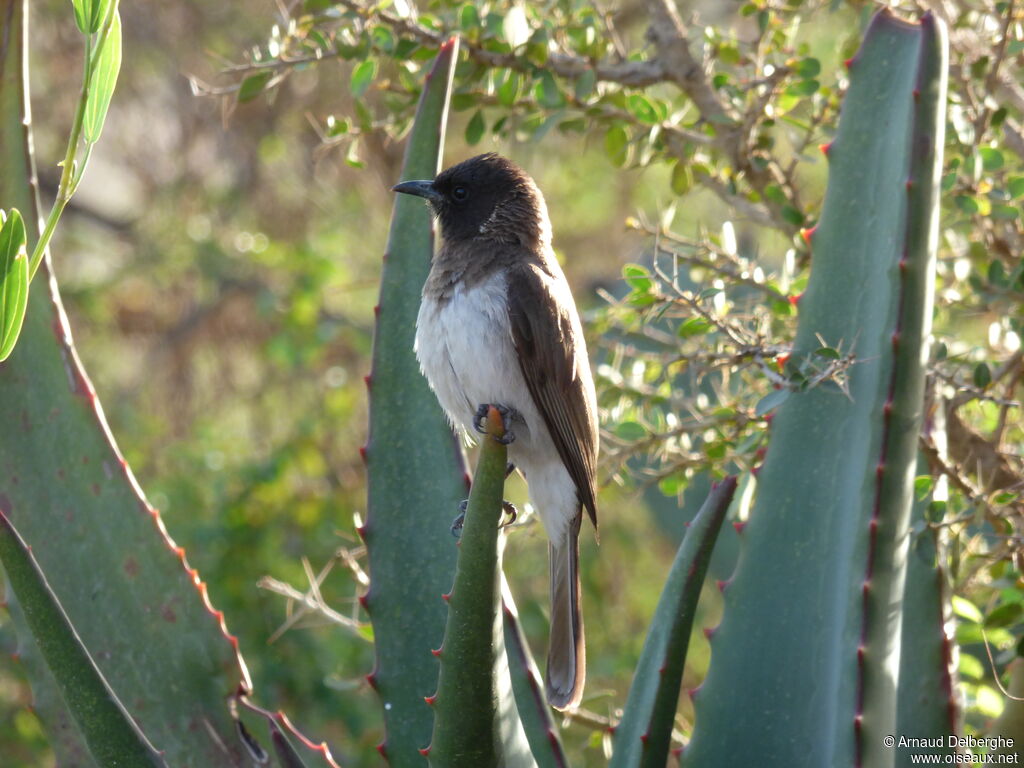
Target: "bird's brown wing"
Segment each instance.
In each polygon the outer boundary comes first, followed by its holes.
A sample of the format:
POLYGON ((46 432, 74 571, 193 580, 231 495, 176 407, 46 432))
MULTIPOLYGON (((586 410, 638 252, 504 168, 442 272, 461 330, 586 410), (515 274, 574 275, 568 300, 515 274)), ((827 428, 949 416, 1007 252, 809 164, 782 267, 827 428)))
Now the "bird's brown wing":
POLYGON ((538 264, 525 263, 512 268, 508 276, 507 301, 512 337, 520 367, 530 393, 543 418, 561 459, 576 486, 580 502, 587 510, 593 523, 597 525, 596 494, 596 465, 598 445, 598 430, 591 374, 578 318, 569 288, 563 277, 550 275, 538 264))

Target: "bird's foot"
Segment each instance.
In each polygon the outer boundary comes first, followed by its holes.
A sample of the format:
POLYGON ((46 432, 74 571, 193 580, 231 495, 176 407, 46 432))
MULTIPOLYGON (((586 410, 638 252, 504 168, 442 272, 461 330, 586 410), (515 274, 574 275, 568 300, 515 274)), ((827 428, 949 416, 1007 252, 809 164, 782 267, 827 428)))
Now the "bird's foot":
MULTIPOLYGON (((459 505, 460 512, 453 521, 450 527, 450 531, 455 538, 461 538, 461 534, 465 519, 466 511, 468 507, 468 500, 463 500, 459 505)), ((503 528, 513 524, 516 520, 518 516, 518 510, 512 502, 506 500, 502 500, 502 511, 509 516, 508 520, 500 524, 499 527, 503 528)))
POLYGON ((499 438, 494 438, 501 443, 507 445, 515 441, 515 436, 510 427, 512 421, 520 416, 518 412, 508 406, 484 403, 479 406, 475 414, 473 425, 475 430, 482 434, 487 434, 487 418, 490 407, 495 408, 501 417, 504 434, 499 438))

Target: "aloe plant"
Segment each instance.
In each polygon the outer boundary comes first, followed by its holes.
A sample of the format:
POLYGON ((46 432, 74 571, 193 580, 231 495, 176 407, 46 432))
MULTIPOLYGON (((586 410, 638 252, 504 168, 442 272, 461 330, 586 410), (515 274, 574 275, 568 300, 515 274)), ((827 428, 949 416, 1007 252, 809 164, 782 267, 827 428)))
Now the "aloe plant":
MULTIPOLYGON (((247 765, 249 759, 227 699, 252 688, 236 639, 227 632, 223 615, 212 607, 203 583, 166 531, 158 511, 150 506, 110 433, 94 389, 76 353, 48 257, 41 257, 39 282, 29 296, 19 345, 0 366, 0 466, 0 511, 28 545, 48 585, 107 686, 129 708, 133 720, 171 766, 247 765)), ((37 247, 41 234, 34 223, 39 221, 28 115, 27 1, 3 0, 0 4, 0 201, 25 213, 28 250, 37 247)), ((60 764, 97 765, 110 764, 93 755, 81 706, 59 692, 69 684, 45 650, 56 641, 46 633, 35 639, 29 602, 19 605, 23 590, 11 572, 7 599, 19 636, 18 660, 24 664, 34 689, 34 708, 52 736, 51 742, 60 764)), ((89 137, 96 138, 99 124, 90 121, 89 137)))
POLYGON ((924 365, 931 314, 946 76, 944 27, 930 15, 912 25, 883 10, 874 17, 858 54, 849 62, 850 80, 835 140, 828 150, 829 182, 819 226, 808 236, 814 254, 810 282, 799 304, 799 325, 791 366, 819 364, 815 352, 823 346, 851 354, 844 387, 820 386, 792 394, 775 414, 766 458, 758 477, 757 497, 734 576, 725 591, 724 617, 713 637, 710 670, 695 700, 696 726, 683 763, 688 766, 714 765, 724 754, 739 765, 893 765, 894 751, 884 745, 884 737, 895 733, 902 607, 916 442, 922 415, 924 365), (736 710, 740 690, 744 708, 736 710))
MULTIPOLYGON (((430 741, 434 716, 423 700, 436 691, 438 667, 431 650, 441 645, 447 612, 441 596, 450 589, 457 555, 449 528, 469 487, 461 450, 414 357, 413 344, 420 292, 434 251, 431 216, 420 202, 398 194, 383 266, 373 351, 373 367, 367 379, 370 407, 369 435, 364 451, 368 480, 368 507, 366 523, 359 531, 367 546, 371 584, 362 602, 373 624, 376 664, 368 679, 382 698, 387 739, 378 748, 393 766, 425 765, 421 751, 430 741)), ((407 146, 403 178, 428 178, 439 171, 451 83, 459 47, 455 38, 442 47, 423 90, 417 116, 407 146)))
MULTIPOLYGON (((893 765, 882 737, 905 730, 955 730, 942 601, 931 538, 916 537, 907 567, 916 438, 921 425, 923 370, 930 320, 946 69, 944 28, 931 16, 911 25, 884 11, 876 15, 854 60, 837 137, 828 151, 831 177, 819 226, 807 235, 814 254, 811 282, 800 304, 799 331, 788 371, 792 384, 778 407, 736 573, 724 586, 724 619, 712 636, 712 668, 695 698, 696 724, 684 765, 893 765)), ((166 760, 169 765, 244 765, 251 756, 270 760, 225 701, 265 717, 278 765, 302 766, 306 753, 291 744, 287 719, 249 702, 250 683, 235 642, 118 453, 88 379, 77 360, 52 274, 42 261, 51 292, 30 295, 20 345, 0 369, 0 463, 12 471, 0 487, 0 550, 22 605, 12 601, 41 716, 65 735, 53 739, 59 757, 87 766, 109 762, 68 685, 83 676, 108 715, 108 726, 146 761, 166 760), (62 642, 64 663, 51 650, 62 642)), ((373 623, 377 665, 368 678, 381 697, 387 734, 379 750, 392 766, 568 766, 509 595, 502 600, 499 516, 506 451, 496 440, 483 440, 460 547, 447 531, 469 484, 460 450, 411 352, 416 310, 434 246, 429 212, 415 200, 398 197, 384 264, 369 388, 368 516, 360 531, 367 545, 372 585, 362 601, 373 623)), ((737 483, 730 477, 713 489, 681 545, 652 624, 614 740, 613 766, 663 766, 669 754, 686 651, 708 561, 737 483)), ((24 34, 25 1, 3 0, 10 44, 0 65, 0 197, 38 221, 24 115, 24 34)), ((427 178, 439 170, 457 41, 443 45, 424 88, 408 146, 402 178, 427 178)), ((13 214, 0 237, 0 266, 24 260, 13 214)), ((75 2, 80 26, 92 31, 98 6, 75 2)))

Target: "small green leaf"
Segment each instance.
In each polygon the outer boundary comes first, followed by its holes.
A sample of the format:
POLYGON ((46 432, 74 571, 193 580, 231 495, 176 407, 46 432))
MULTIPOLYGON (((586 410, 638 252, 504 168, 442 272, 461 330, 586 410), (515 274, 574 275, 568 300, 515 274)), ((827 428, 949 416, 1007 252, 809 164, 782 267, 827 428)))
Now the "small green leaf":
POLYGON ((1004 158, 1002 153, 997 149, 989 147, 983 147, 979 149, 982 160, 984 170, 989 171, 997 170, 1003 167, 1004 163, 1004 158))
POLYGON ((671 186, 674 193, 678 195, 684 195, 692 185, 693 180, 688 164, 685 160, 682 159, 677 161, 672 171, 671 180, 671 186))
POLYGON ((642 94, 637 93, 630 95, 627 99, 627 109, 633 115, 642 123, 653 125, 659 122, 657 111, 654 106, 648 98, 642 94))
POLYGON ((713 326, 703 318, 698 316, 689 318, 679 325, 677 333, 681 338, 686 338, 707 333, 713 326))
POLYGON ((626 264, 623 268, 623 276, 626 282, 636 291, 643 293, 650 292, 653 284, 649 271, 643 266, 635 264, 626 264))
POLYGON ((475 5, 468 3, 461 7, 458 15, 460 29, 467 32, 476 30, 481 26, 481 22, 479 14, 475 5))
POLYGON ((973 372, 973 380, 975 385, 982 389, 986 388, 991 382, 991 371, 987 363, 981 361, 975 368, 973 372))
POLYGON ((244 79, 240 85, 237 98, 240 103, 248 102, 252 100, 262 93, 265 87, 272 77, 271 71, 265 71, 250 76, 244 79))
POLYGON ((810 57, 801 60, 794 69, 798 76, 805 79, 815 78, 820 73, 821 69, 820 61, 816 58, 810 57))
POLYGON ((26 251, 26 231, 22 217, 16 209, 12 209, 0 229, 0 361, 5 360, 11 353, 20 334, 26 311, 29 286, 28 259, 26 251))
POLYGON ((824 346, 815 350, 814 354, 817 356, 833 360, 839 360, 841 356, 837 350, 830 347, 824 346))
POLYGON ((537 96, 539 103, 546 108, 553 109, 562 108, 565 104, 565 98, 561 92, 555 79, 550 71, 543 71, 540 77, 537 96))
POLYGON ((625 128, 620 125, 612 125, 605 134, 605 149, 608 156, 612 163, 617 167, 621 167, 625 166, 628 160, 629 150, 629 137, 625 128))
POLYGON ((85 34, 93 32, 90 28, 93 0, 72 0, 73 8, 77 25, 81 32, 85 34))
POLYGON ((574 87, 574 92, 577 100, 582 101, 586 100, 594 91, 596 84, 596 75, 592 69, 587 69, 577 78, 574 87))
POLYGON ((775 390, 764 397, 758 402, 755 408, 755 414, 758 416, 764 416, 787 400, 793 391, 787 388, 775 390))
POLYGON ((498 100, 502 106, 511 107, 515 102, 519 94, 521 79, 519 74, 512 70, 506 70, 505 75, 497 87, 496 92, 498 100))
POLYGON ((353 69, 351 77, 350 86, 352 96, 357 99, 361 98, 365 93, 376 75, 377 69, 377 62, 371 58, 360 63, 353 69))
POLYGON ((648 430, 639 423, 634 421, 626 421, 617 425, 614 431, 617 437, 629 442, 638 441, 648 436, 648 430))
POLYGON ((516 4, 512 6, 505 15, 502 26, 503 36, 510 47, 514 50, 528 42, 531 35, 531 31, 524 6, 516 4))
POLYGON ((1017 602, 1008 602, 999 606, 989 613, 984 622, 986 629, 997 628, 1005 628, 1018 624, 1024 617, 1024 604, 1017 602))
POLYGON ((76 23, 81 32, 88 34, 95 33, 100 27, 110 5, 110 0, 72 0, 76 23))
POLYGON ((83 132, 85 140, 89 143, 95 143, 100 136, 116 83, 121 65, 122 51, 121 25, 119 12, 115 12, 106 40, 91 64, 89 95, 83 122, 83 132))
POLYGON ((465 134, 466 142, 470 145, 476 145, 481 139, 485 130, 485 123, 482 111, 478 109, 471 118, 466 128, 465 134))
POLYGON ((954 595, 951 599, 952 607, 954 612, 963 619, 969 622, 980 624, 983 622, 983 617, 979 609, 970 601, 960 596, 954 595))
POLYGON ((1007 188, 1011 197, 1016 198, 1024 196, 1024 176, 1018 176, 1010 179, 1007 188))
POLYGON ((805 220, 803 214, 793 206, 788 204, 783 206, 782 207, 780 212, 783 219, 787 222, 795 226, 800 226, 804 224, 805 220))

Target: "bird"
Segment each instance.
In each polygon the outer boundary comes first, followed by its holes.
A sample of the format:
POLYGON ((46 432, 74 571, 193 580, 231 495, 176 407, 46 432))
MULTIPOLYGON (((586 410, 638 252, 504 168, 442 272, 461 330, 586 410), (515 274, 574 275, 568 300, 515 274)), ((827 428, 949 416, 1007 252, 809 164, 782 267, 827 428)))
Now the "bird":
POLYGON ((584 509, 597 532, 596 475, 599 434, 595 388, 580 318, 568 283, 553 251, 551 226, 543 193, 524 170, 497 153, 485 153, 451 166, 431 180, 403 181, 392 190, 426 199, 440 225, 441 239, 422 291, 413 349, 423 372, 454 429, 469 437, 478 429, 482 405, 499 405, 511 436, 508 459, 526 480, 530 501, 540 517, 549 541, 550 625, 545 687, 549 702, 560 711, 578 706, 582 696, 586 665, 579 569, 579 539, 584 509))

